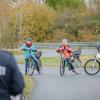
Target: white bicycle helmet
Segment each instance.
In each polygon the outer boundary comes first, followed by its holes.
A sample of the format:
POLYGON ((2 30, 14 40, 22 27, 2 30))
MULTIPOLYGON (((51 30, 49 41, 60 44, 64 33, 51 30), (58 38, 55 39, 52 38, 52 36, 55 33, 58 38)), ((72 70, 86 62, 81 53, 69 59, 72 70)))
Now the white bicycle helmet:
POLYGON ((67 43, 69 41, 66 39, 62 39, 62 43, 67 43))

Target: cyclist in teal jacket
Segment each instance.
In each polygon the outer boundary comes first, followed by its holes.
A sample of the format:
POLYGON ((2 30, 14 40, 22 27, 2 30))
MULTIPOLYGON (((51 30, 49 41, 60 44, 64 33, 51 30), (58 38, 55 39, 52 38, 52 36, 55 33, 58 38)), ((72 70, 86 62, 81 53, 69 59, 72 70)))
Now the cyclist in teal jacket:
POLYGON ((23 43, 23 47, 22 45, 21 50, 25 51, 24 52, 25 60, 25 75, 27 75, 27 70, 29 66, 29 60, 31 57, 34 62, 37 68, 38 73, 40 74, 39 63, 38 65, 38 60, 35 55, 36 51, 36 50, 33 44, 32 43, 32 39, 30 38, 29 37, 24 45, 23 43))

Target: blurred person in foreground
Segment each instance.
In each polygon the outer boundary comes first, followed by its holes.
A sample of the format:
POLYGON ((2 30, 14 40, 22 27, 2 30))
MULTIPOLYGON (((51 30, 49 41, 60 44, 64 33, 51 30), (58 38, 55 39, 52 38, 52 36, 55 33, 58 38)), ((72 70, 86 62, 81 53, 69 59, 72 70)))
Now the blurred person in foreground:
POLYGON ((14 57, 8 52, 1 50, 0 51, 0 100, 11 100, 10 96, 12 95, 13 96, 17 96, 17 95, 22 93, 24 88, 24 83, 23 78, 21 72, 20 72, 14 57))

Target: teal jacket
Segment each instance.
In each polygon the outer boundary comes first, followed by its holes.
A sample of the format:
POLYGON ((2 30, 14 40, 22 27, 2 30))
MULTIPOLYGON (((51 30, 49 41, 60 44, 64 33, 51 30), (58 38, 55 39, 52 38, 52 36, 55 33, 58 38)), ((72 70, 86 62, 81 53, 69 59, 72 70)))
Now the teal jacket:
POLYGON ((22 49, 24 51, 25 59, 27 59, 31 57, 32 55, 33 57, 36 51, 35 47, 34 46, 33 44, 31 47, 27 47, 25 44, 21 47, 21 51, 22 49))

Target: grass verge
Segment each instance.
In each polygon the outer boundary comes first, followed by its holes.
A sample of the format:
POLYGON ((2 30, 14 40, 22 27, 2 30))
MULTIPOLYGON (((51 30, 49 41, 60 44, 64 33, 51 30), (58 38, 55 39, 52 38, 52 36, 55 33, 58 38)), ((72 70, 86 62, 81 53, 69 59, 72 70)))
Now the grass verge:
MULTIPOLYGON (((41 57, 42 65, 47 67, 50 66, 55 67, 59 66, 60 61, 60 57, 43 57, 42 59, 41 57)), ((82 55, 80 58, 82 62, 82 65, 84 65, 84 64, 88 59, 93 58, 93 55, 82 55)), ((22 64, 26 63, 25 62, 24 59, 19 59, 18 58, 17 63, 22 64)))
POLYGON ((24 76, 25 86, 24 92, 25 100, 28 100, 30 94, 35 83, 29 76, 24 76))
POLYGON ((22 55, 23 53, 24 52, 18 49, 8 49, 6 50, 14 55, 22 55))

